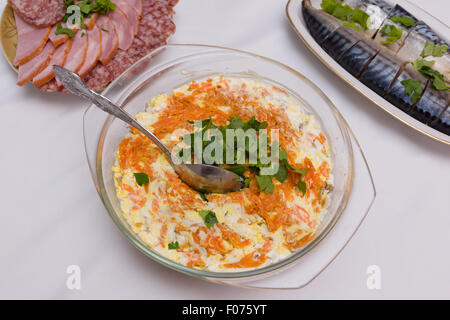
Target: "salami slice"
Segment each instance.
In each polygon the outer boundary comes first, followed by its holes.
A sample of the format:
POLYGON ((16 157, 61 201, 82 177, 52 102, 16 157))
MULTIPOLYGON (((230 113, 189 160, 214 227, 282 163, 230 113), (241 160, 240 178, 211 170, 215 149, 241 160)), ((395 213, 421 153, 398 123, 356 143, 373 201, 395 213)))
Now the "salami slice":
POLYGON ((16 14, 17 14, 24 20, 28 23, 34 26, 39 27, 46 27, 51 26, 62 20, 65 14, 65 8, 62 0, 8 0, 8 2, 13 8, 16 14))

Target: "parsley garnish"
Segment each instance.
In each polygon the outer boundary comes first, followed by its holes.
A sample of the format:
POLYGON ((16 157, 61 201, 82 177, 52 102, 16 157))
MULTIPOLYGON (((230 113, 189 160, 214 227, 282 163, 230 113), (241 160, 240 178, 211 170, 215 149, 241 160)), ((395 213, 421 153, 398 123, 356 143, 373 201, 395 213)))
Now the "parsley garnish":
POLYGON ((388 38, 382 43, 385 45, 391 44, 401 38, 401 37, 403 33, 401 29, 394 26, 395 25, 387 24, 381 30, 381 35, 385 37, 387 36, 388 38))
POLYGON ((304 197, 307 191, 307 187, 306 183, 301 180, 297 183, 297 186, 302 193, 302 194, 304 197))
MULTIPOLYGON (((269 152, 279 149, 279 164, 278 171, 272 175, 261 175, 261 169, 270 166, 270 164, 263 164, 258 154, 253 154, 257 146, 250 144, 247 139, 245 146, 245 158, 248 159, 251 154, 255 155, 256 163, 252 163, 225 165, 220 164, 221 167, 238 175, 244 178, 244 188, 250 187, 251 179, 244 175, 249 170, 255 174, 258 185, 261 191, 268 193, 273 193, 274 189, 274 184, 272 178, 277 179, 281 184, 287 179, 289 171, 294 171, 302 176, 298 185, 300 190, 306 190, 306 186, 300 183, 302 179, 309 169, 301 170, 294 167, 289 164, 287 152, 279 146, 277 142, 271 144, 269 152)), ((217 129, 222 132, 223 139, 222 144, 224 149, 223 156, 224 156, 223 163, 226 163, 226 147, 236 148, 236 139, 233 141, 226 141, 226 129, 242 129, 244 132, 251 129, 259 130, 267 128, 268 123, 264 121, 258 121, 254 116, 248 121, 243 121, 239 116, 233 116, 230 119, 229 125, 218 127, 213 124, 211 119, 206 119, 201 121, 201 127, 202 135, 204 135, 208 129, 217 129)), ((194 143, 195 132, 185 136, 183 140, 190 141, 192 147, 194 143)), ((191 149, 187 148, 179 151, 179 156, 183 158, 184 152, 190 152, 191 149)), ((211 142, 207 140, 202 140, 204 150, 211 142)), ((200 197, 207 202, 205 195, 200 192, 200 197)), ((235 164, 239 156, 235 151, 235 164)), ((194 124, 194 121, 189 121, 189 123, 194 124)), ((269 145, 268 140, 266 145, 269 145)))
POLYGON ((201 216, 205 223, 208 228, 209 229, 213 227, 218 221, 215 213, 211 210, 201 210, 198 212, 200 216, 201 216))
POLYGON ((401 83, 404 87, 405 89, 405 93, 407 96, 411 96, 411 100, 414 104, 415 103, 420 99, 422 92, 421 82, 416 80, 408 79, 409 80, 405 80, 401 81, 401 83))
POLYGON ((367 30, 370 26, 370 16, 365 12, 357 8, 355 8, 352 15, 351 20, 353 22, 359 23, 363 28, 367 30))
POLYGON ((208 202, 208 201, 204 192, 198 191, 199 196, 200 196, 203 201, 208 202))
POLYGON ((446 83, 444 79, 444 76, 439 72, 431 68, 435 62, 436 61, 430 61, 422 59, 418 59, 411 63, 418 71, 428 78, 429 78, 432 84, 432 88, 435 90, 440 91, 450 90, 446 83))
POLYGON ((56 35, 62 34, 66 34, 71 38, 73 38, 75 35, 73 30, 69 28, 63 28, 61 24, 62 23, 58 23, 56 27, 55 34, 56 35))
POLYGON ((344 22, 344 26, 346 26, 354 29, 358 31, 358 32, 362 32, 363 31, 359 26, 359 25, 353 22, 344 22))
POLYGON ((168 244, 168 249, 171 250, 175 250, 180 248, 179 245, 178 241, 174 242, 172 242, 168 244))
POLYGON ((448 49, 448 46, 444 44, 440 45, 435 45, 430 42, 426 41, 425 45, 421 53, 421 56, 424 57, 432 56, 437 57, 442 57, 448 49))
POLYGON ((336 18, 340 20, 344 21, 344 25, 353 28, 358 31, 362 31, 360 27, 355 23, 357 23, 364 29, 368 29, 370 26, 370 17, 367 13, 362 10, 358 8, 354 9, 348 5, 343 5, 340 1, 332 0, 323 0, 321 4, 322 9, 336 18))
POLYGON ((256 179, 258 183, 260 190, 265 192, 267 194, 272 194, 274 190, 274 185, 272 180, 272 176, 265 175, 263 176, 256 176, 256 179))
POLYGON ((411 18, 407 16, 403 15, 398 15, 400 16, 395 16, 389 19, 391 20, 391 21, 400 23, 404 26, 406 27, 410 27, 414 25, 415 23, 415 21, 411 18))
POLYGON ((415 69, 420 71, 423 67, 427 67, 431 68, 435 62, 436 61, 430 61, 423 59, 418 59, 410 63, 415 67, 415 69))
MULTIPOLYGON (((111 11, 115 9, 115 4, 109 0, 97 0, 94 2, 91 0, 85 0, 76 2, 72 0, 66 0, 62 3, 66 9, 66 13, 62 20, 66 23, 73 14, 73 11, 67 12, 68 8, 75 5, 79 7, 81 15, 80 20, 80 29, 87 29, 84 23, 84 19, 91 17, 91 13, 107 14, 111 11)), ((57 35, 61 33, 67 33, 70 37, 74 37, 74 31, 70 29, 66 28, 61 28, 58 34, 58 25, 55 34, 57 35), (70 35, 68 32, 70 30, 70 35)), ((101 30, 105 31, 104 29, 101 30)))
POLYGON ((147 174, 145 173, 134 173, 134 175, 136 182, 139 186, 142 186, 149 183, 149 178, 147 174))
POLYGON ((433 89, 439 91, 445 91, 450 89, 447 85, 444 79, 444 76, 439 72, 430 68, 431 67, 423 67, 418 71, 420 72, 424 75, 431 79, 433 89))
POLYGON ((109 30, 102 28, 100 29, 105 32, 109 32, 109 30))

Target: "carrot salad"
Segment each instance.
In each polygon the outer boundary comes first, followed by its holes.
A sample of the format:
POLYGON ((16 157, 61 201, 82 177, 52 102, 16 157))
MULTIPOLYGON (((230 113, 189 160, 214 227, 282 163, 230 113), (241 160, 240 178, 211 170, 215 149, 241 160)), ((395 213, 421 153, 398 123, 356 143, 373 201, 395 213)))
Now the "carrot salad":
POLYGON ((136 119, 155 134, 170 148, 179 144, 185 134, 195 130, 193 121, 207 119, 216 127, 229 125, 232 118, 245 123, 258 123, 267 130, 278 129, 278 144, 286 155, 286 166, 290 168, 282 177, 272 176, 263 181, 272 187, 263 189, 260 179, 254 171, 249 170, 242 174, 246 181, 245 187, 239 191, 226 194, 202 194, 192 189, 181 181, 159 149, 148 139, 132 128, 118 147, 113 172, 117 195, 120 201, 124 217, 133 230, 147 246, 169 259, 189 267, 218 272, 234 272, 263 267, 285 258, 314 239, 316 231, 326 210, 333 184, 331 155, 328 140, 315 117, 306 111, 300 101, 285 91, 267 83, 244 78, 220 76, 193 82, 175 90, 170 95, 162 94, 153 98, 144 112, 137 115, 136 119))

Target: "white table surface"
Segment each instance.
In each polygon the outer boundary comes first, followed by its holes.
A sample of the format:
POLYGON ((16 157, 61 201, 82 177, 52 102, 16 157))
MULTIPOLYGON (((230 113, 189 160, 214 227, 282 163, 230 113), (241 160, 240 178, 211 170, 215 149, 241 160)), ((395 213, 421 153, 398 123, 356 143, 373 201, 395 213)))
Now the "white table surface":
MULTIPOLYGON (((391 117, 343 82, 323 65, 296 36, 285 16, 285 0, 181 0, 176 9, 177 33, 169 40, 173 43, 197 43, 218 45, 246 50, 278 60, 303 73, 319 86, 337 106, 352 127, 365 152, 374 175, 378 196, 373 208, 357 234, 343 252, 320 276, 304 289, 279 291, 241 289, 212 284, 171 271, 148 259, 134 248, 116 228, 106 212, 93 186, 85 157, 82 139, 82 108, 79 99, 61 94, 44 94, 29 85, 20 88, 15 85, 16 76, 4 59, 0 59, 0 134, 1 138, 0 165, 1 224, 0 241, 0 298, 45 298, 80 299, 84 298, 187 299, 308 299, 331 298, 450 298, 450 186, 450 147, 422 135, 391 117), (69 290, 66 286, 66 267, 77 264, 81 269, 81 290, 69 290), (369 290, 366 285, 368 265, 378 265, 381 270, 381 290, 369 290)), ((444 21, 449 21, 450 4, 449 0, 427 0, 427 10, 444 21)), ((414 0, 416 4, 424 5, 424 1, 414 0)), ((0 0, 1 9, 7 1, 0 0)))

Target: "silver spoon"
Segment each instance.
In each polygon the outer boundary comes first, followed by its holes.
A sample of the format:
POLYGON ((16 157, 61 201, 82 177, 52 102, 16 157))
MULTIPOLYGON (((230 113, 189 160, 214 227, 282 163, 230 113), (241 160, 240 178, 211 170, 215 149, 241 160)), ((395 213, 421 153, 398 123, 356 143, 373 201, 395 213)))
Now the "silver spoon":
POLYGON ((60 66, 54 65, 53 68, 56 76, 62 83, 67 90, 72 93, 88 100, 104 111, 118 118, 137 129, 156 144, 164 154, 178 175, 184 182, 197 191, 209 193, 225 193, 239 190, 243 184, 243 178, 232 172, 219 167, 203 164, 183 164, 185 163, 176 164, 173 160, 174 158, 172 153, 154 134, 143 127, 129 114, 124 110, 113 103, 105 97, 95 92, 88 88, 80 77, 76 74, 60 66))

